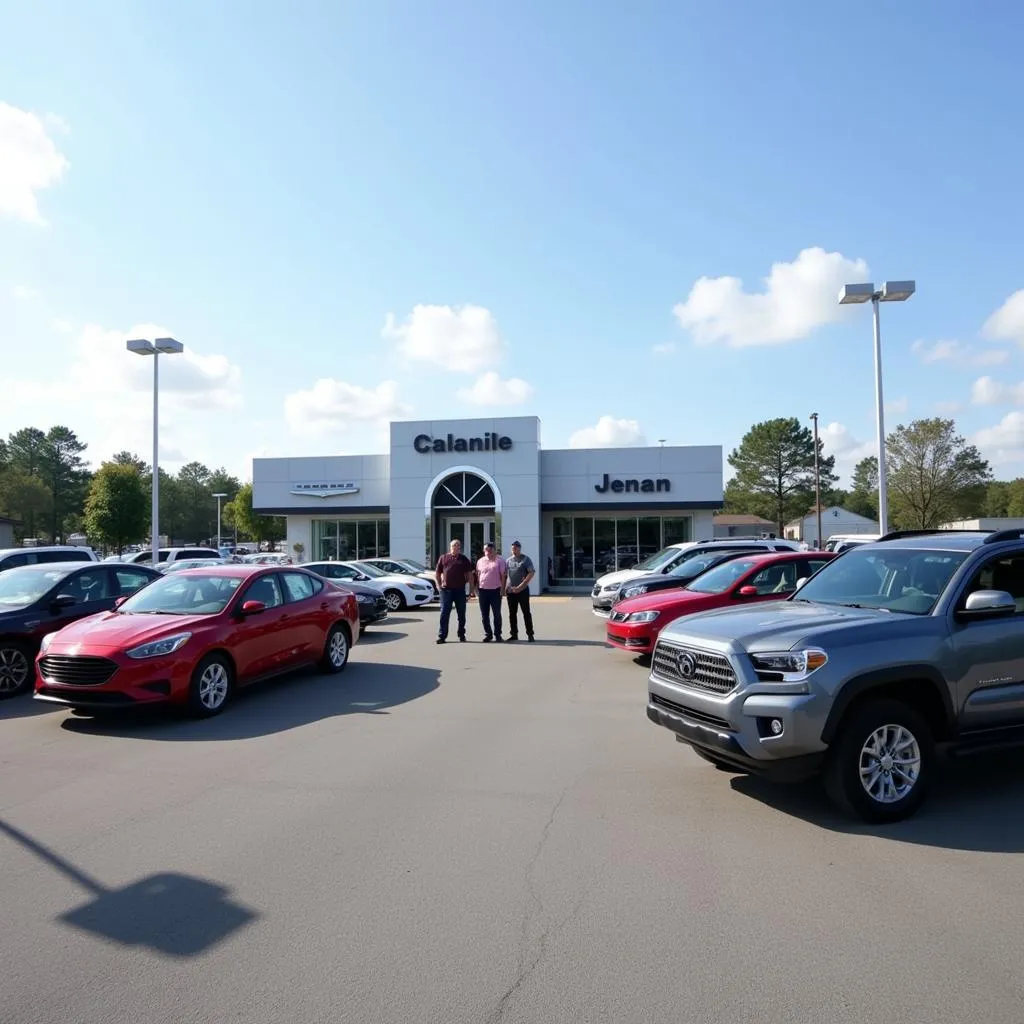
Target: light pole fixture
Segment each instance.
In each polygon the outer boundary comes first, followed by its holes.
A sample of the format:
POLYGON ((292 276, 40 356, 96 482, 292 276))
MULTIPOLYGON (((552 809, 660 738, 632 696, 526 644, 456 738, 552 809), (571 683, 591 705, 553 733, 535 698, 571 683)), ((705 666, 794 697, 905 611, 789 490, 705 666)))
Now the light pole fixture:
POLYGON ((221 543, 221 503, 222 499, 227 498, 227 494, 222 492, 211 495, 217 500, 217 544, 218 554, 220 553, 221 543))
POLYGON ((139 355, 153 357, 153 434, 151 531, 152 567, 157 570, 159 562, 159 458, 158 453, 159 431, 158 403, 159 387, 159 357, 162 353, 166 355, 179 354, 183 351, 183 344, 172 338, 158 338, 151 342, 144 339, 126 341, 126 347, 129 351, 139 355))
POLYGON ((916 285, 913 280, 905 281, 885 281, 879 290, 871 283, 846 284, 840 293, 839 304, 862 304, 870 301, 873 306, 875 383, 876 393, 876 420, 878 460, 879 529, 882 536, 888 532, 887 495, 887 475, 885 445, 879 302, 906 301, 916 292, 916 285))
POLYGON ((814 462, 817 529, 817 550, 823 550, 822 523, 820 482, 819 447, 818 413, 814 412, 810 416, 814 424, 814 462))

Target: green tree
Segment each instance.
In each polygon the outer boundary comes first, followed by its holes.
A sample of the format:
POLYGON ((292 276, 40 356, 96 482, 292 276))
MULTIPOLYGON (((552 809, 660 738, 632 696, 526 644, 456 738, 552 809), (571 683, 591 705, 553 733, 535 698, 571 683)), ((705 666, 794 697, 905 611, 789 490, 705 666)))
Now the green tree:
POLYGON ((49 512, 52 505, 52 497, 46 485, 37 477, 22 470, 8 466, 0 475, 0 513, 21 522, 22 526, 18 531, 21 537, 37 537, 37 526, 49 512))
POLYGON ((944 523, 976 514, 991 478, 990 468, 976 447, 957 434, 954 421, 940 418, 915 420, 908 425, 900 425, 887 438, 888 483, 890 510, 894 526, 905 529, 933 529, 944 523))
POLYGON ((1017 478, 1008 484, 1007 501, 1003 515, 1015 518, 1024 518, 1024 478, 1017 478))
POLYGON ((182 467, 176 475, 176 481, 181 497, 183 518, 182 529, 183 537, 191 542, 200 542, 206 540, 215 532, 216 504, 212 496, 213 491, 210 485, 211 471, 200 462, 190 462, 182 467))
POLYGON ((237 529, 238 533, 257 542, 272 541, 284 536, 284 520, 280 517, 257 514, 253 508, 253 494, 251 482, 240 487, 236 496, 224 509, 224 522, 237 529))
POLYGON ((98 541, 120 553, 127 543, 143 539, 146 535, 149 518, 149 505, 143 479, 132 465, 104 463, 92 480, 85 506, 85 528, 90 540, 98 541))
POLYGON ((132 466, 140 477, 147 477, 152 473, 149 464, 143 459, 137 455, 127 450, 122 450, 114 455, 110 461, 116 465, 132 466))
POLYGON ((848 510, 871 519, 878 519, 878 461, 876 456, 869 456, 859 461, 854 469, 850 489, 845 506, 848 510))
POLYGON ((239 479, 227 471, 223 466, 210 473, 208 484, 211 493, 223 493, 227 495, 226 501, 232 501, 242 486, 239 479))
MULTIPOLYGON (((793 518, 804 516, 813 504, 815 491, 815 447, 813 433, 796 418, 776 418, 755 424, 744 436, 739 446, 729 455, 728 460, 736 473, 729 490, 730 506, 743 511, 758 514, 777 523, 779 536, 783 534, 785 523, 793 518)), ((821 490, 823 494, 838 480, 834 473, 834 457, 824 457, 821 438, 818 447, 821 490)))
POLYGON ((44 465, 46 450, 46 434, 38 428, 31 427, 20 430, 10 435, 6 446, 9 465, 30 475, 40 476, 44 465))
POLYGON ((46 435, 43 443, 40 475, 49 488, 52 496, 51 519, 51 535, 55 541, 62 537, 64 520, 70 512, 81 509, 88 485, 89 473, 82 455, 87 447, 72 430, 63 426, 53 426, 46 435))

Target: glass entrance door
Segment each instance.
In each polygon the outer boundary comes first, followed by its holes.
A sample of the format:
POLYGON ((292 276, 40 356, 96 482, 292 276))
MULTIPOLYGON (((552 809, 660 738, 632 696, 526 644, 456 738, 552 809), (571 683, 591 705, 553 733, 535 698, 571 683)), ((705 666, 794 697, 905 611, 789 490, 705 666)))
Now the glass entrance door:
POLYGON ((473 562, 482 557, 484 544, 488 542, 495 543, 495 522, 494 518, 468 520, 450 518, 446 520, 446 539, 448 544, 457 539, 461 542, 463 551, 473 562))

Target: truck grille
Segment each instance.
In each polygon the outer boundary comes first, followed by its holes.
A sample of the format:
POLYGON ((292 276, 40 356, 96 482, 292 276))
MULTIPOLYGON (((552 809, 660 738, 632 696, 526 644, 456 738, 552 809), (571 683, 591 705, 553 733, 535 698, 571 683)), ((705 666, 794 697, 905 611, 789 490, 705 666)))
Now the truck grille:
POLYGON ((675 712, 700 723, 715 727, 723 731, 732 731, 731 725, 724 719, 693 708, 688 707, 662 697, 660 695, 651 693, 649 697, 650 702, 656 705, 675 712))
POLYGON ((664 679, 687 687, 725 695, 735 688, 737 680, 731 665, 725 656, 695 648, 658 643, 654 654, 652 668, 654 673, 664 679))
POLYGON ((117 664, 109 659, 99 657, 47 655, 40 660, 39 667, 44 680, 58 684, 82 686, 100 685, 108 681, 117 670, 117 664))

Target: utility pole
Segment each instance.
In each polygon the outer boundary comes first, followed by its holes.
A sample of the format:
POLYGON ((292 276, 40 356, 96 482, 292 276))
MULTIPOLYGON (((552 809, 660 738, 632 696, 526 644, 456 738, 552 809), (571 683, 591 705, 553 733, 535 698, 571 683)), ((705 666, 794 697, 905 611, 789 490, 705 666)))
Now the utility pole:
POLYGON ((820 483, 819 448, 818 413, 814 412, 810 417, 814 424, 814 462, 817 529, 817 549, 822 551, 823 547, 821 502, 820 483))

